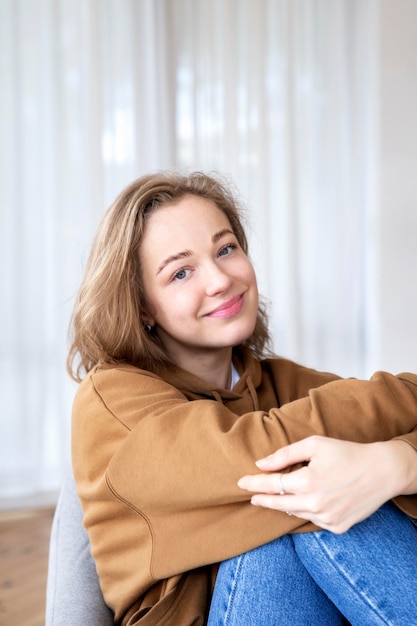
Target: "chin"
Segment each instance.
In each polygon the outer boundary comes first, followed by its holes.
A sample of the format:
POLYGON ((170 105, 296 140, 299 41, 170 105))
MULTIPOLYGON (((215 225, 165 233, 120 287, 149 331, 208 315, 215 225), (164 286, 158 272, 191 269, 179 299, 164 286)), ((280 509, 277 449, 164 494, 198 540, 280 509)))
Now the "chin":
POLYGON ((230 346, 234 347, 244 343, 251 337, 253 333, 255 328, 255 323, 249 327, 239 329, 236 329, 236 332, 230 333, 228 335, 227 340, 230 346))

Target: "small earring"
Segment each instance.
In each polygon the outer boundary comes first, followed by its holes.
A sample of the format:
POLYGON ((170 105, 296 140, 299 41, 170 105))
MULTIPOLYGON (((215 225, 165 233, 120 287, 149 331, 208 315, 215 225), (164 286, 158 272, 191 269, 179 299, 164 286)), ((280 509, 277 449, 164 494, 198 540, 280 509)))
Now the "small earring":
POLYGON ((144 329, 147 333, 151 333, 153 327, 148 323, 144 325, 144 329))

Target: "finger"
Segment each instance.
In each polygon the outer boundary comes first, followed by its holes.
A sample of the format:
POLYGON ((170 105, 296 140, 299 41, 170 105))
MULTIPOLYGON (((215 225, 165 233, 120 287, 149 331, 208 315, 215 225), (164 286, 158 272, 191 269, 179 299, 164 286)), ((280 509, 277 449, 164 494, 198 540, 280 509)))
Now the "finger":
POLYGON ((251 497, 251 503, 255 506, 259 506, 279 511, 285 512, 291 509, 292 513, 294 510, 294 503, 284 496, 273 495, 271 494, 257 493, 251 497))
POLYGON ((320 528, 336 533, 346 532, 352 524, 346 516, 329 515, 324 512, 316 512, 310 508, 304 498, 300 498, 292 495, 286 495, 282 496, 265 494, 256 494, 251 497, 251 504, 255 506, 266 508, 287 514, 311 522, 320 528))
POLYGON ((313 523, 318 527, 332 532, 338 534, 344 533, 355 524, 369 516, 369 512, 363 512, 359 515, 349 515, 350 511, 346 512, 342 511, 334 511, 332 514, 322 510, 316 511, 303 499, 293 495, 287 496, 282 496, 262 494, 256 494, 251 497, 251 504, 255 506, 266 508, 288 514, 313 523))
POLYGON ((306 511, 301 505, 297 504, 297 499, 293 496, 281 496, 261 494, 254 494, 251 499, 251 503, 252 505, 269 509, 284 513, 288 515, 297 517, 309 521, 313 521, 314 516, 312 515, 311 511, 306 511))
POLYGON ((334 527, 325 523, 322 519, 311 511, 304 508, 302 504, 298 502, 297 498, 293 496, 283 496, 260 494, 254 494, 251 499, 251 504, 255 506, 266 508, 287 514, 313 523, 318 527, 329 530, 333 530, 334 527))
POLYGON ((276 473, 269 474, 248 475, 241 478, 237 483, 240 488, 250 492, 259 493, 259 492, 269 494, 282 494, 282 492, 289 493, 287 485, 284 486, 284 475, 287 479, 287 474, 283 475, 276 473))
POLYGON ((318 442, 320 438, 319 436, 312 436, 299 441, 279 449, 270 455, 260 460, 256 461, 256 465, 261 469, 265 471, 280 470, 292 465, 306 461, 310 461, 318 442))

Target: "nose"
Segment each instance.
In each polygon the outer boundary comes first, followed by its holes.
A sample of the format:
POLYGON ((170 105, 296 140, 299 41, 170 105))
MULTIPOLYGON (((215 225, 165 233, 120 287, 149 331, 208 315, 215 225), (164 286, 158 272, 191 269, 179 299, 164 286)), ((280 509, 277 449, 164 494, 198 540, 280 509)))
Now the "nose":
POLYGON ((232 280, 231 276, 221 268, 214 262, 207 267, 206 266, 205 277, 205 286, 207 295, 212 296, 227 290, 231 284, 232 280))

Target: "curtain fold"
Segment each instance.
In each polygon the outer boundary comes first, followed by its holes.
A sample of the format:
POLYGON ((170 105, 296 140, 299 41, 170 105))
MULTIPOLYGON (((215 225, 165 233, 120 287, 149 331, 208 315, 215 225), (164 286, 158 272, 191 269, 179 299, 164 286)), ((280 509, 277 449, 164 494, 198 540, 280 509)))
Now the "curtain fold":
POLYGON ((0 359, 2 394, 0 446, 0 498, 25 496, 57 488, 70 463, 70 417, 72 398, 76 388, 65 372, 68 320, 93 233, 107 206, 128 182, 147 171, 170 168, 221 172, 236 186, 246 208, 252 259, 258 272, 261 293, 269 300, 275 351, 318 368, 331 370, 346 375, 362 375, 366 361, 367 311, 372 295, 366 290, 371 234, 373 134, 371 89, 375 74, 375 30, 378 17, 375 0, 22 0, 0 0, 0 130, 2 139, 0 200, 1 320, 0 359))

